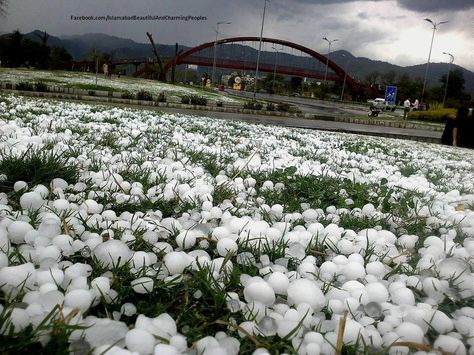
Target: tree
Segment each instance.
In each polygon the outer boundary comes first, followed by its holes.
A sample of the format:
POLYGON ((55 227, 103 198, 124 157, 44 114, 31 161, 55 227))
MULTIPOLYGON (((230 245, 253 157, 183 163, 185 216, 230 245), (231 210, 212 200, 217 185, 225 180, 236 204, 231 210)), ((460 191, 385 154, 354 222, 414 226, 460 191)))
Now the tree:
POLYGON ((388 86, 392 85, 395 83, 396 77, 396 72, 393 70, 391 70, 381 75, 381 81, 383 85, 388 86))
MULTIPOLYGON (((450 71, 449 78, 447 94, 447 97, 460 98, 464 93, 465 85, 465 81, 463 71, 458 68, 450 71)), ((442 84, 443 91, 446 87, 447 76, 446 74, 441 77, 440 81, 442 84)))
POLYGON ((71 62, 72 58, 72 57, 67 51, 64 47, 54 46, 51 48, 50 55, 50 65, 53 69, 59 67, 65 63, 71 62))
POLYGON ((379 72, 375 71, 371 71, 373 72, 368 73, 365 78, 365 81, 372 86, 377 84, 378 79, 380 75, 379 72))

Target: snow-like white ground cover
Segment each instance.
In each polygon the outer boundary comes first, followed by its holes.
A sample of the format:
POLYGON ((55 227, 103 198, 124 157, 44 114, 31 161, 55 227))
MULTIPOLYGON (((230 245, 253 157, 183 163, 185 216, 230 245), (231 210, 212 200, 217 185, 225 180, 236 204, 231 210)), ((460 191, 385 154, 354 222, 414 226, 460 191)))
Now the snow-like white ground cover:
MULTIPOLYGON (((118 91, 128 91, 134 93, 144 89, 154 95, 158 95, 162 93, 175 96, 194 95, 203 96, 215 101, 230 102, 238 102, 230 97, 223 95, 191 88, 159 82, 154 80, 143 79, 124 76, 118 78, 114 75, 112 79, 105 79, 102 74, 99 74, 97 80, 98 87, 106 87, 118 91)), ((16 83, 27 82, 31 83, 40 81, 50 85, 81 88, 81 85, 90 86, 91 90, 96 84, 96 79, 94 74, 88 73, 60 71, 53 71, 22 69, 0 68, 0 80, 4 82, 16 83)))
POLYGON ((348 353, 437 353, 472 354, 474 350, 474 155, 472 151, 415 142, 265 126, 151 112, 10 97, 0 97, 0 190, 0 338, 3 349, 20 352, 40 344, 48 349, 114 354, 203 354, 272 353, 333 354, 342 348, 348 353))

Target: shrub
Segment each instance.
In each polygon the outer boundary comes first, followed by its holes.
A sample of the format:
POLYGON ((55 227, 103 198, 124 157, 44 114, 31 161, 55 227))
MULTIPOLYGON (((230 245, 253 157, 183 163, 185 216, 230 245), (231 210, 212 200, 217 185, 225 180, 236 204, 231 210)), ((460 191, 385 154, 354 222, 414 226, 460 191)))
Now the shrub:
POLYGON ((453 119, 456 115, 456 109, 448 108, 437 108, 439 109, 424 111, 413 111, 408 114, 408 119, 415 120, 440 123, 451 117, 453 119))
POLYGON ((15 85, 16 89, 16 90, 27 91, 34 91, 34 88, 32 84, 28 82, 21 82, 15 85))
POLYGON ((272 103, 267 103, 266 108, 267 111, 275 111, 275 105, 272 103))
POLYGON ((151 93, 147 91, 142 89, 136 94, 137 100, 150 101, 154 100, 151 93))
POLYGON ((0 151, 0 170, 2 174, 6 175, 6 179, 0 181, 0 191, 4 191, 8 192, 12 190, 13 186, 16 181, 25 181, 31 187, 38 184, 45 184, 47 187, 53 178, 61 178, 65 180, 69 183, 75 183, 79 175, 79 170, 77 166, 69 165, 68 158, 58 153, 54 153, 50 151, 30 149, 21 155, 16 155, 6 151, 0 151))
POLYGON ((223 107, 223 102, 221 101, 217 101, 216 104, 217 107, 223 107))
POLYGON ((190 97, 190 101, 192 105, 205 106, 207 105, 207 99, 204 97, 202 97, 197 95, 193 95, 190 97))
POLYGON ((290 105, 286 103, 279 103, 277 106, 277 110, 281 112, 288 112, 290 109, 290 105))
POLYGON ((9 90, 13 89, 13 84, 11 83, 6 83, 5 86, 6 89, 11 89, 9 90))
POLYGON ((38 92, 47 92, 49 91, 48 87, 45 83, 41 82, 39 82, 34 84, 35 90, 38 92))
POLYGON ((162 91, 158 96, 157 98, 157 102, 163 102, 163 103, 167 101, 165 94, 162 91))
POLYGON ((243 109, 256 110, 260 110, 264 107, 263 106, 261 103, 254 101, 248 101, 250 102, 246 102, 243 107, 245 108, 243 109))
POLYGON ((122 99, 126 99, 131 100, 135 99, 135 98, 134 94, 128 91, 126 91, 122 93, 121 96, 122 99))
POLYGON ((184 95, 186 96, 182 96, 181 99, 181 103, 184 104, 190 104, 191 99, 190 96, 184 95))

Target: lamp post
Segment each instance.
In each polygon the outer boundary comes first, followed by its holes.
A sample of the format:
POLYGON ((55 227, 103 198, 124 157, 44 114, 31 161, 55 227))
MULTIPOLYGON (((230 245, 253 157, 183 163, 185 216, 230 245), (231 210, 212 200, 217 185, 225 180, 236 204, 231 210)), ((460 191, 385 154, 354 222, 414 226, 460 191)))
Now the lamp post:
POLYGON ((277 56, 279 51, 278 50, 275 46, 271 46, 273 47, 271 48, 275 50, 274 63, 273 81, 272 88, 273 94, 275 91, 275 84, 276 74, 277 56))
POLYGON ((322 39, 328 42, 328 51, 326 63, 325 74, 324 79, 325 85, 327 82, 327 77, 328 67, 329 59, 331 48, 332 43, 339 41, 337 40, 339 39, 330 40, 326 37, 322 38, 322 39))
POLYGON ((214 44, 213 66, 212 73, 212 84, 214 87, 215 79, 216 60, 216 50, 218 38, 219 30, 219 25, 224 24, 229 25, 227 24, 231 24, 231 22, 217 22, 216 25, 216 38, 214 44))
POLYGON ((258 82, 258 76, 259 66, 261 51, 263 35, 265 17, 267 1, 271 1, 269 0, 264 0, 264 6, 262 18, 261 32, 260 35, 259 48, 257 56, 256 70, 255 74, 254 87, 254 91, 253 98, 255 101, 256 97, 256 94, 258 82))
MULTIPOLYGON (((352 59, 350 56, 347 61, 344 75, 343 84, 341 94, 341 101, 343 101, 344 94, 346 81, 347 76, 347 72, 349 68, 350 63, 352 59)), ((347 57, 345 54, 342 54, 342 56, 347 57)))
POLYGON ((450 57, 450 61, 448 67, 448 71, 445 86, 445 88, 443 100, 443 108, 444 108, 447 95, 447 91, 449 82, 450 71, 451 65, 454 61, 454 57, 451 53, 447 52, 443 52, 443 54, 447 55, 450 57))
POLYGON ((431 55, 432 49, 435 33, 436 30, 439 25, 447 23, 449 21, 442 21, 437 23, 428 18, 423 19, 432 24, 432 29, 433 29, 430 47, 428 59, 426 66, 424 79, 422 92, 421 97, 421 103, 423 103, 426 86, 428 71, 431 55))

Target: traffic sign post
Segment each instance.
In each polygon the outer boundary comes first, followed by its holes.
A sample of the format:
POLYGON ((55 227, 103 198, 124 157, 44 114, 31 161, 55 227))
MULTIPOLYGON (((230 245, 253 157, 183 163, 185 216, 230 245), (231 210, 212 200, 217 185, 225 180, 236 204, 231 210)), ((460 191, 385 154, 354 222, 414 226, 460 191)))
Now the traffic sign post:
POLYGON ((397 87, 393 86, 388 86, 386 87, 385 96, 385 102, 390 105, 392 106, 396 105, 397 87))

